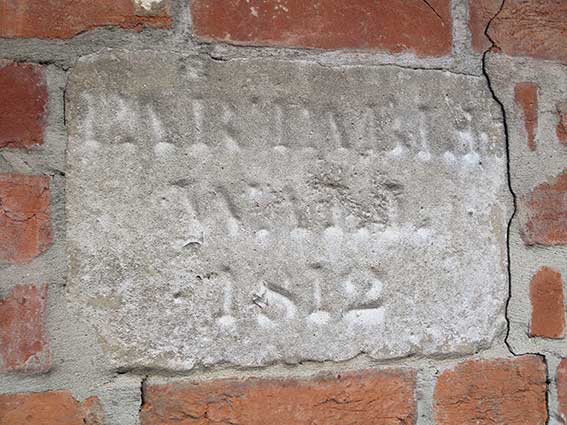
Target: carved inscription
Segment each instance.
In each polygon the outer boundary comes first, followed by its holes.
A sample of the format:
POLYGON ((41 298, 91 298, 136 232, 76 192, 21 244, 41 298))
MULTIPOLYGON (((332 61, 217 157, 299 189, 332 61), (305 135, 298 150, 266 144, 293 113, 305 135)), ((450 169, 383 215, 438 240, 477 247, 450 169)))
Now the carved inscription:
POLYGON ((206 103, 200 99, 188 99, 186 107, 190 114, 181 118, 188 128, 183 139, 169 128, 169 124, 159 117, 151 104, 140 104, 138 100, 112 95, 105 99, 95 99, 91 94, 83 94, 81 101, 86 110, 86 119, 82 126, 83 136, 90 140, 97 139, 102 135, 112 134, 108 142, 114 144, 128 144, 135 140, 138 133, 143 132, 151 135, 154 143, 154 154, 158 156, 167 152, 162 144, 170 145, 170 149, 192 147, 194 151, 221 149, 237 152, 241 149, 270 148, 279 153, 285 153, 287 149, 302 150, 335 151, 353 150, 361 154, 383 153, 392 159, 414 157, 425 162, 440 159, 469 162, 474 166, 474 160, 485 154, 494 154, 498 151, 490 142, 490 135, 477 128, 470 113, 456 105, 453 131, 445 143, 431 145, 431 133, 436 131, 434 127, 437 123, 428 119, 426 112, 420 111, 409 121, 404 121, 398 116, 394 105, 359 105, 356 110, 341 110, 341 105, 303 105, 255 97, 239 99, 237 105, 220 100, 210 100, 206 103), (94 128, 97 121, 105 122, 104 129, 94 128))
POLYGON ((506 273, 502 247, 506 217, 505 158, 501 141, 502 125, 489 96, 474 95, 486 91, 485 80, 435 72, 407 71, 389 67, 324 69, 316 64, 244 61, 219 62, 148 53, 137 56, 114 52, 85 59, 73 73, 68 91, 70 132, 68 188, 71 290, 81 311, 96 326, 118 365, 188 369, 201 364, 231 363, 248 366, 307 360, 344 360, 364 352, 379 359, 414 354, 432 355, 475 351, 488 344, 501 330, 506 273))

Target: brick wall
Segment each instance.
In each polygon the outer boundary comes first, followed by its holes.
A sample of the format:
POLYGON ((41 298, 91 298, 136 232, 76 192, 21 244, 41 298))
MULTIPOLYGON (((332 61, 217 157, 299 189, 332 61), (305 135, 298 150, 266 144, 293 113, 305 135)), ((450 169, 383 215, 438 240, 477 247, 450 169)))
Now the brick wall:
MULTIPOLYGON (((567 354, 564 293, 567 268, 567 3, 560 0, 324 0, 122 0, 118 1, 0 0, 0 421, 0 425, 257 424, 567 424, 567 354), (393 253, 386 262, 403 265, 395 276, 371 263, 368 276, 361 272, 364 262, 328 256, 343 269, 335 275, 320 275, 328 264, 314 261, 295 288, 281 289, 279 272, 263 271, 261 291, 256 291, 247 308, 263 310, 255 326, 267 326, 273 346, 254 345, 255 332, 235 335, 237 292, 229 285, 239 272, 226 265, 213 270, 197 265, 181 272, 167 256, 197 259, 213 232, 189 233, 164 242, 160 234, 182 233, 195 224, 184 215, 196 208, 181 192, 198 184, 200 170, 189 178, 174 167, 199 169, 201 159, 222 176, 226 155, 210 155, 205 135, 214 133, 238 165, 242 149, 236 139, 262 132, 263 140, 278 138, 273 156, 283 155, 297 139, 306 145, 303 156, 312 155, 310 140, 322 132, 326 144, 338 144, 336 164, 360 164, 349 155, 373 135, 402 141, 390 152, 360 151, 360 157, 391 164, 395 157, 416 149, 417 168, 410 170, 424 195, 408 198, 394 171, 375 174, 369 186, 354 176, 347 188, 332 166, 314 187, 332 206, 294 211, 305 223, 336 220, 336 204, 357 211, 356 224, 375 216, 387 217, 371 226, 355 225, 353 241, 363 244, 366 228, 380 229, 380 248, 393 253), (325 284, 345 275, 345 294, 354 293, 359 280, 370 283, 356 306, 346 305, 341 317, 352 318, 346 337, 311 326, 334 320, 324 297, 339 290, 325 284), (306 282, 317 282, 308 324, 290 331, 278 327, 279 320, 290 320, 304 306, 292 294, 307 295, 306 282), (194 325, 210 306, 195 301, 201 284, 204 299, 216 297, 216 287, 225 288, 211 316, 222 331, 208 339, 209 324, 194 325), (449 164, 462 160, 464 165, 451 178, 457 186, 436 187, 436 157, 449 164), (476 130, 476 112, 459 104, 469 94, 493 125, 474 142, 467 135, 476 130), (362 97, 370 109, 338 118, 335 110, 310 112, 310 105, 353 105, 362 97), (446 129, 456 129, 462 155, 436 151, 446 129), (413 237, 398 240, 387 230, 408 215, 413 237), (399 322, 399 339, 373 321, 378 314, 399 322), (243 97, 250 98, 251 125, 237 127, 243 97), (436 122, 428 134, 403 130, 429 118, 436 122), (170 181, 169 190, 157 193, 153 175, 170 181), (256 86, 276 100, 267 108, 254 90, 256 86), (376 107, 392 110, 364 128, 376 107), (200 142, 182 159, 179 149, 188 140, 200 142), (405 103, 419 105, 416 115, 400 115, 405 103), (371 206, 363 193, 385 187, 371 206), (290 107, 296 120, 276 130, 290 107), (388 279, 404 282, 393 292, 381 284, 388 279), (429 231, 443 234, 434 244, 423 242, 429 231), (208 105, 207 96, 224 96, 232 88, 231 97, 208 105), (451 209, 443 209, 443 192, 450 193, 451 209), (160 204, 169 214, 145 214, 160 204), (151 155, 137 147, 151 140, 151 155), (458 210, 470 221, 454 222, 458 210), (178 285, 195 275, 195 286, 178 285), (502 178, 503 196, 493 179, 502 178), (443 106, 450 114, 438 123, 443 106), (423 299, 435 302, 420 310, 423 299), (349 130, 360 135, 347 141, 349 130)), ((313 254, 272 244, 266 254, 222 242, 218 253, 251 265, 266 255, 284 264, 313 254)), ((229 183, 228 195, 220 185, 201 192, 204 198, 214 192, 210 217, 220 210, 230 218, 222 235, 237 231, 245 219, 229 183)), ((264 182, 259 178, 247 188, 267 222, 280 219, 277 205, 261 197, 264 182)), ((302 195, 283 186, 280 204, 291 205, 302 195)), ((274 166, 274 176, 292 175, 304 157, 297 157, 283 173, 274 166)), ((258 247, 269 242, 270 232, 255 232, 258 247)), ((243 169, 264 163, 260 154, 243 169)), ((335 242, 344 236, 326 233, 335 242)))

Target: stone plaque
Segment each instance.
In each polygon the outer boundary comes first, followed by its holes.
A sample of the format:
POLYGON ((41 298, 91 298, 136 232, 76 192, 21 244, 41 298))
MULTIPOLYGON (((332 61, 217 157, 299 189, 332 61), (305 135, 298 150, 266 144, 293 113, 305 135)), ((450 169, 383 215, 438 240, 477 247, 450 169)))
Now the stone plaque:
POLYGON ((487 347, 502 334, 507 287, 505 233, 508 211, 505 146, 500 112, 483 78, 386 66, 321 66, 315 63, 266 60, 213 61, 209 58, 161 53, 113 51, 84 58, 72 72, 67 90, 69 131, 67 207, 71 301, 100 333, 106 349, 120 367, 151 367, 181 370, 211 364, 254 366, 305 361, 346 360, 363 353, 381 359, 413 355, 437 356, 470 353, 487 347))

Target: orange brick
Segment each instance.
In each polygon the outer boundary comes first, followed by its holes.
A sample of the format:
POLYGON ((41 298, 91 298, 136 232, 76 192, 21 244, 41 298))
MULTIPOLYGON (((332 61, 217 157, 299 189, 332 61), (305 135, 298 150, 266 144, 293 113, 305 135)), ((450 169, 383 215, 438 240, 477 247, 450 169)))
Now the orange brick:
POLYGON ((254 425, 305 425, 314 424, 337 425, 351 424, 364 425, 407 425, 414 424, 416 413, 414 393, 415 375, 414 371, 391 370, 387 371, 368 371, 331 376, 327 376, 306 380, 251 379, 242 381, 228 380, 179 384, 152 385, 147 388, 141 413, 141 425, 177 425, 183 423, 193 423, 201 425, 223 423, 254 425))
POLYGON ((19 285, 14 288, 6 298, 0 301, 0 371, 44 372, 50 368, 50 354, 49 341, 46 334, 45 321, 47 297, 47 285, 19 285))
POLYGON ((506 54, 512 56, 522 56, 552 60, 567 61, 567 43, 565 43, 565 35, 567 31, 567 3, 563 0, 506 0, 502 10, 492 22, 489 28, 489 34, 499 48, 506 54))
POLYGON ((0 61, 0 90, 3 94, 0 98, 0 148, 6 147, 15 148, 26 148, 43 143, 44 128, 46 123, 47 102, 48 96, 43 67, 38 65, 9 63, 0 61))
POLYGON ((562 245, 567 243, 567 171, 561 175, 547 182, 539 185, 530 193, 520 200, 520 218, 522 238, 527 245, 562 245))
POLYGON ((538 87, 536 84, 528 82, 520 83, 515 85, 515 99, 516 103, 523 113, 524 123, 528 141, 528 148, 532 151, 536 151, 536 135, 538 124, 538 87))
POLYGON ((502 0, 468 0, 469 10, 469 29, 471 33, 473 50, 481 54, 491 46, 491 42, 485 34, 485 31, 490 21, 497 13, 499 11, 502 4, 502 0))
POLYGON ((564 422, 567 423, 567 359, 562 359, 558 367, 556 376, 557 392, 559 404, 559 412, 564 422))
POLYGON ((104 421, 99 401, 96 397, 92 397, 81 403, 75 400, 68 391, 53 391, 41 393, 25 393, 0 395, 0 425, 103 425, 104 421))
POLYGON ((201 39, 248 45, 264 45, 332 49, 346 48, 363 49, 376 49, 392 53, 413 52, 419 56, 442 56, 450 53, 452 46, 452 25, 449 0, 414 1, 398 0, 308 0, 193 0, 191 4, 194 31, 201 39))
POLYGON ((538 356, 523 356, 509 359, 483 360, 473 360, 464 362, 442 373, 437 382, 434 395, 434 412, 436 425, 504 424, 509 425, 543 425, 547 422, 546 387, 546 370, 544 360, 538 356))
POLYGON ((552 338, 562 338, 565 326, 565 312, 563 283, 561 275, 559 272, 548 267, 541 267, 532 279, 530 287, 530 297, 532 309, 530 332, 530 336, 552 338))
POLYGON ((49 182, 48 176, 29 176, 13 174, 0 174, 0 262, 23 263, 28 262, 46 250, 52 241, 49 212, 50 199, 49 182))
POLYGON ((163 28, 170 28, 171 22, 169 0, 154 3, 149 11, 145 9, 134 0, 105 0, 101 1, 83 0, 0 0, 0 37, 11 38, 34 38, 63 39, 72 37, 82 32, 99 27, 112 26, 130 29, 140 29, 144 27, 163 28))

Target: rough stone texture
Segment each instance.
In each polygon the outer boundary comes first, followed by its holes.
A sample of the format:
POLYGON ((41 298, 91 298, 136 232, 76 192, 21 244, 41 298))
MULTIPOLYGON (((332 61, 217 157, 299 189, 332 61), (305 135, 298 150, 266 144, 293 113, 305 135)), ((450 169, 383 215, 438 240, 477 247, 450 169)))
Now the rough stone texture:
POLYGON ((565 326, 565 312, 563 282, 560 272, 548 267, 541 267, 534 276, 531 282, 530 289, 530 296, 532 308, 530 335, 532 336, 552 338, 562 338, 565 326))
POLYGON ((529 245, 539 244, 540 245, 554 245, 567 244, 567 171, 561 175, 537 186, 530 194, 522 198, 520 205, 521 209, 520 214, 522 226, 522 236, 525 243, 529 245))
POLYGON ((52 239, 50 227, 49 208, 50 201, 49 178, 44 176, 29 176, 14 174, 0 174, 0 262, 21 263, 28 262, 47 249, 52 239))
POLYGON ((473 48, 477 53, 482 53, 492 46, 488 37, 486 36, 485 31, 491 19, 496 16, 497 12, 500 10, 503 0, 468 0, 469 14, 469 21, 468 23, 471 34, 473 48))
POLYGON ((393 53, 412 52, 419 56, 442 56, 450 53, 452 45, 452 26, 449 0, 410 1, 402 0, 352 0, 348 2, 341 0, 310 1, 298 0, 226 0, 222 1, 194 0, 190 3, 195 34, 206 40, 215 40, 238 44, 287 46, 332 49, 341 48, 378 49, 393 53))
POLYGON ((529 82, 516 84, 515 89, 515 97, 516 103, 521 110, 524 118, 525 127, 527 138, 527 143, 528 147, 531 151, 535 151, 537 146, 536 143, 536 137, 538 122, 538 86, 529 82))
POLYGON ((556 382, 557 394, 559 405, 559 413, 563 421, 567 423, 567 359, 562 359, 560 362, 556 372, 556 382))
POLYGON ((567 69, 565 65, 529 58, 489 53, 486 58, 486 68, 494 93, 504 106, 509 137, 509 166, 512 189, 516 195, 518 210, 510 228, 511 288, 511 297, 508 310, 510 329, 508 343, 516 354, 545 352, 560 357, 567 357, 567 346, 563 339, 531 338, 529 332, 531 314, 530 297, 530 283, 536 271, 543 265, 551 265, 566 276, 565 259, 567 255, 566 235, 564 231, 567 221, 567 197, 561 186, 567 188, 565 156, 565 146, 558 142, 556 131, 558 122, 557 105, 567 99, 567 69), (537 151, 530 151, 527 145, 524 114, 515 101, 515 88, 518 83, 530 82, 538 87, 538 124, 536 132, 537 151))
POLYGON ((71 298, 99 331, 119 365, 183 369, 224 362, 247 365, 314 360, 346 360, 364 351, 377 358, 473 352, 490 344, 503 331, 503 309, 506 292, 505 226, 508 214, 502 125, 498 108, 490 96, 484 79, 436 72, 404 70, 394 67, 324 67, 314 64, 260 60, 221 62, 153 53, 114 52, 84 58, 71 75, 67 91, 69 134, 67 202, 71 298))
POLYGON ((52 392, 34 393, 0 394, 0 425, 104 425, 100 404, 96 398, 90 398, 81 403, 77 402, 68 391, 50 391, 52 392))
POLYGON ((25 148, 42 143, 46 119, 47 89, 43 71, 43 67, 30 64, 19 64, 0 61, 0 90, 2 94, 0 101, 0 148, 8 147, 15 148, 25 148))
POLYGON ((231 380, 177 384, 152 385, 147 387, 141 412, 141 425, 173 425, 182 422, 205 425, 220 423, 255 425, 271 424, 276 425, 306 425, 315 424, 338 425, 348 424, 367 425, 414 425, 416 416, 415 389, 415 372, 404 370, 366 371, 332 376, 323 376, 307 380, 270 380, 250 379, 241 381, 231 380))
POLYGON ((133 29, 140 29, 144 27, 167 28, 171 26, 171 18, 169 14, 169 0, 105 0, 101 1, 83 0, 0 0, 0 37, 11 38, 34 38, 63 39, 72 37, 78 34, 98 27, 111 26, 133 29))
POLYGON ((0 371, 44 372, 50 368, 50 355, 49 340, 46 334, 45 323, 47 296, 47 285, 20 285, 11 290, 8 296, 0 301, 0 371))
POLYGON ((567 145, 567 102, 558 103, 557 108, 558 121, 556 131, 557 137, 560 143, 567 145))
POLYGON ((488 34, 495 43, 505 54, 513 56, 526 56, 541 59, 547 59, 567 62, 567 45, 564 40, 567 35, 567 3, 563 0, 506 0, 501 11, 493 20, 488 30, 488 34))
POLYGON ((437 381, 434 397, 434 405, 436 425, 480 424, 533 425, 544 425, 547 420, 546 393, 546 370, 543 358, 536 356, 523 356, 510 359, 467 361, 457 365, 454 369, 443 372, 437 381))

